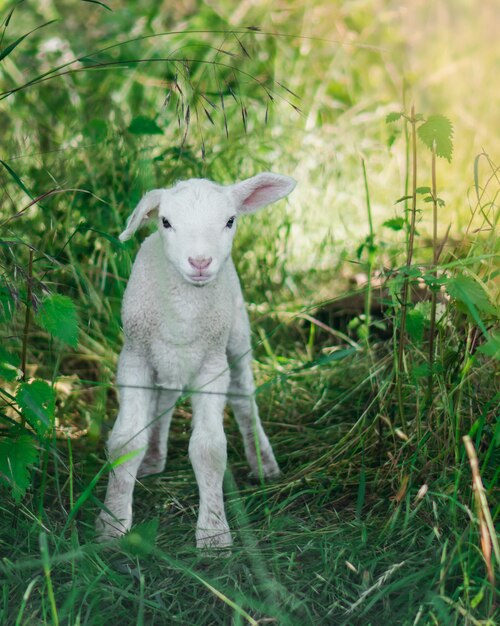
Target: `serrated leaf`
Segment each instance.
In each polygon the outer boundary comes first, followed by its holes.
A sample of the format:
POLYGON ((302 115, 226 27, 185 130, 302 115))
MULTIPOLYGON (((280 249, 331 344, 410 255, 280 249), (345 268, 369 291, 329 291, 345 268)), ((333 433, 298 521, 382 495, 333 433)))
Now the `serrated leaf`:
POLYGON ((30 383, 21 383, 16 394, 16 401, 22 411, 23 415, 39 436, 43 436, 52 426, 54 422, 55 406, 55 394, 53 388, 46 382, 42 380, 35 380, 30 383))
POLYGON ((18 367, 19 365, 19 357, 13 353, 9 352, 2 346, 0 346, 0 378, 1 378, 7 381, 12 381, 16 379, 19 373, 18 367))
POLYGON ((128 533, 122 537, 120 544, 121 548, 128 554, 131 556, 145 556, 151 553, 155 549, 156 538, 159 526, 159 518, 154 518, 151 520, 136 526, 128 533))
POLYGON ((464 305, 476 323, 482 331, 484 335, 488 334, 485 326, 478 312, 490 314, 497 311, 491 304, 487 294, 482 286, 476 280, 466 275, 462 274, 448 280, 446 287, 448 294, 453 298, 464 305))
POLYGON ((392 112, 387 115, 385 119, 386 123, 392 123, 397 121, 402 117, 403 113, 399 112, 392 112))
POLYGON ((453 134, 453 125, 449 119, 442 115, 431 115, 417 130, 418 135, 422 142, 432 151, 434 141, 436 146, 436 155, 445 158, 449 161, 451 161, 453 149, 453 144, 452 140, 453 134))
POLYGON ((38 324, 53 336, 72 347, 76 347, 78 343, 78 323, 75 305, 70 298, 62 295, 55 294, 48 297, 44 300, 35 319, 38 324))
POLYGON ((383 222, 383 226, 385 226, 391 229, 391 230, 398 231, 402 230, 404 227, 405 222, 404 218, 398 217, 400 218, 394 218, 387 220, 383 222))
POLYGON ((414 309, 408 311, 407 316, 406 326, 408 335, 413 341, 417 343, 421 343, 423 339, 424 328, 425 320, 424 316, 421 311, 414 309))
POLYGON ((431 193, 431 188, 427 186, 420 186, 422 187, 417 187, 416 190, 415 190, 417 194, 420 194, 431 193))
POLYGON ((489 337, 485 343, 478 347, 478 351, 488 356, 497 360, 500 360, 500 330, 495 330, 489 337))
POLYGON ((128 129, 129 133, 140 135, 150 135, 163 134, 163 131, 157 124, 154 120, 145 116, 136 116, 132 121, 128 129))
POLYGON ((10 436, 0 438, 0 483, 4 483, 11 488, 13 497, 17 503, 21 500, 30 484, 30 473, 29 468, 37 461, 38 453, 34 439, 26 434, 17 434, 10 436))
POLYGON ((451 278, 447 282, 447 290, 450 296, 467 304, 471 303, 480 311, 487 313, 495 313, 495 309, 490 302, 488 295, 482 285, 472 277, 464 274, 451 278))

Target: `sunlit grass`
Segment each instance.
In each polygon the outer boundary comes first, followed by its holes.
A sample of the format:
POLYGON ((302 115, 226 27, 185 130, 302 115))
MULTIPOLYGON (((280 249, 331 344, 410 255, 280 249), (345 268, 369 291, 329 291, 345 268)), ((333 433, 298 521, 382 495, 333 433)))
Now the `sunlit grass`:
MULTIPOLYGON (((15 354, 22 353, 29 245, 33 247, 34 312, 47 291, 67 294, 76 303, 80 320, 79 346, 72 351, 31 323, 27 342, 28 376, 54 382, 57 393, 56 428, 39 442, 40 454, 27 495, 17 504, 5 489, 0 512, 0 624, 267 624, 492 624, 498 617, 471 486, 471 471, 460 437, 472 435, 494 522, 498 521, 498 389, 494 361, 480 350, 497 323, 498 292, 495 283, 499 145, 494 70, 500 61, 494 42, 498 25, 494 2, 402 3, 391 1, 252 3, 183 3, 161 9, 152 1, 107 10, 93 3, 50 2, 16 8, 0 48, 46 20, 61 19, 27 38, 1 62, 2 93, 53 68, 127 39, 135 40, 96 56, 101 63, 184 54, 208 62, 191 64, 189 81, 182 64, 145 63, 83 71, 87 58, 70 66, 78 72, 27 88, 2 99, 2 159, 12 170, 2 167, 2 287, 8 284, 17 307, 12 323, 2 320, 2 345, 15 354), (267 169, 296 176, 299 183, 290 200, 242 222, 234 252, 251 316, 259 407, 284 476, 267 486, 250 479, 235 421, 227 414, 229 462, 226 484, 228 516, 236 537, 233 553, 226 559, 206 559, 193 548, 197 488, 187 455, 190 426, 190 403, 183 402, 174 416, 167 471, 136 486, 136 529, 122 544, 96 545, 93 524, 106 488, 104 441, 116 413, 114 374, 121 341, 120 303, 139 240, 121 246, 115 237, 143 191, 196 175, 228 183, 267 169), (388 112, 409 110, 412 102, 424 116, 439 113, 451 118, 455 129, 453 162, 437 159, 440 242, 451 224, 437 270, 440 276, 464 275, 478 285, 479 314, 441 294, 432 400, 426 400, 428 339, 406 339, 400 407, 395 398, 401 268, 406 261, 405 230, 394 232, 382 222, 403 215, 406 171, 404 125, 385 123, 388 112), (163 133, 135 136, 130 122, 141 115, 155 121, 163 133), (367 194, 373 219, 373 255, 359 248, 369 233, 367 194), (212 64, 222 60, 248 73, 237 76, 212 64), (251 76, 273 90, 273 101, 251 76), (180 34, 144 38, 176 29, 180 34), (368 194, 363 179, 362 158, 365 162, 368 194), (51 189, 58 192, 30 204, 51 189), (225 31, 238 27, 238 38, 225 31), (257 25, 264 32, 243 31, 257 25)), ((419 197, 414 270, 432 272, 431 206, 419 197)), ((13 400, 17 381, 3 382, 2 435, 19 420, 13 400)), ((431 152, 419 142, 419 186, 431 185, 431 152)))

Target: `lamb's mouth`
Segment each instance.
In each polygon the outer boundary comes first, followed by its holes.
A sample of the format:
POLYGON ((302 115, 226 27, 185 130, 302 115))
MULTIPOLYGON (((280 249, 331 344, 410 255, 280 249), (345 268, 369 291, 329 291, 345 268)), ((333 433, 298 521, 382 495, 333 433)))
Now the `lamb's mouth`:
POLYGON ((188 275, 187 278, 191 283, 196 285, 197 286, 203 286, 210 282, 213 278, 213 276, 211 275, 188 275))

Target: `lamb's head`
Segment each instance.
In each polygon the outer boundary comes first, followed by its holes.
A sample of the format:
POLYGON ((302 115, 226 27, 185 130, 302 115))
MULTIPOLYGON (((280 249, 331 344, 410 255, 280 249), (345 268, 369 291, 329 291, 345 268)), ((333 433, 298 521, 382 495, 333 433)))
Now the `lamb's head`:
POLYGON ((295 180, 287 176, 268 173, 263 173, 233 185, 223 186, 204 179, 193 179, 176 184, 173 188, 150 191, 143 197, 129 219, 125 230, 120 236, 121 242, 129 239, 146 220, 155 216, 167 259, 187 282, 199 286, 206 285, 214 279, 230 255, 237 222, 240 215, 253 212, 289 194, 295 186, 295 180))

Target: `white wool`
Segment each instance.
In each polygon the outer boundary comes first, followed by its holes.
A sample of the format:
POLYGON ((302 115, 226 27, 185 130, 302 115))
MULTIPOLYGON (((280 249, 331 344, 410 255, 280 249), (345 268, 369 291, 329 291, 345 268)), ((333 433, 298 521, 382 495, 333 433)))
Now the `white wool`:
POLYGON ((232 544, 224 509, 222 484, 226 461, 226 440, 223 428, 223 413, 227 395, 244 440, 246 456, 253 472, 272 478, 280 473, 269 442, 261 424, 253 395, 254 385, 251 363, 250 328, 238 277, 230 254, 238 220, 242 214, 253 212, 289 194, 296 182, 287 176, 265 173, 229 186, 222 186, 204 179, 194 179, 179 183, 172 188, 153 190, 144 196, 130 217, 120 239, 127 241, 147 219, 155 218, 159 229, 144 241, 136 258, 123 300, 122 317, 125 341, 119 361, 117 380, 120 391, 120 410, 107 444, 111 463, 127 455, 110 474, 105 506, 97 521, 98 533, 102 539, 118 536, 129 530, 132 523, 132 497, 136 477, 163 471, 166 462, 168 433, 173 407, 184 389, 192 390, 193 430, 189 445, 189 455, 199 487, 200 503, 196 534, 198 547, 226 547, 232 544))

